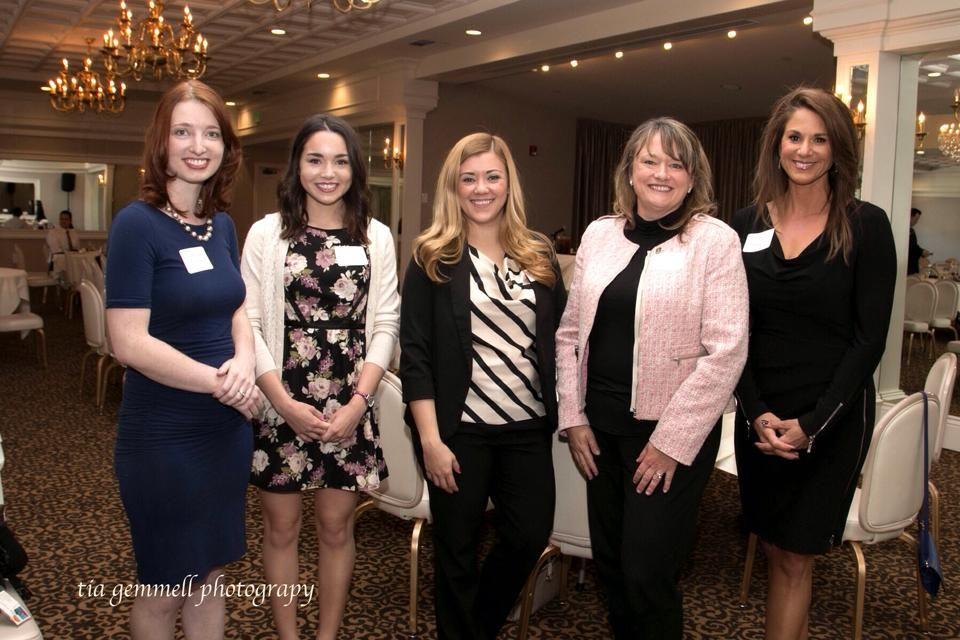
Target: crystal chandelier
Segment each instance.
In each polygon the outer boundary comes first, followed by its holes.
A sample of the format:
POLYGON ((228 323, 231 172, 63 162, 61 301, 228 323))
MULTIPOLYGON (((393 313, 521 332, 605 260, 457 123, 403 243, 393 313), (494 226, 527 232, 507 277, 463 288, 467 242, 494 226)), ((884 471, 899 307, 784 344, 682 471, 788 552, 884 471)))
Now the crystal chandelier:
POLYGON ((941 152, 955 162, 960 163, 960 89, 955 91, 951 107, 953 112, 954 122, 942 125, 939 130, 938 141, 938 146, 941 152))
POLYGON ((104 33, 101 51, 107 71, 122 77, 131 77, 139 82, 145 76, 151 76, 156 80, 167 78, 179 80, 200 78, 205 73, 208 59, 207 52, 208 40, 193 28, 193 18, 188 6, 184 7, 183 18, 178 32, 163 19, 164 2, 157 0, 150 0, 148 4, 148 17, 134 24, 132 11, 128 10, 125 1, 121 0, 115 27, 104 33))
MULTIPOLYGON (((348 13, 354 9, 361 10, 369 10, 381 0, 330 0, 332 6, 338 11, 342 13, 348 13)), ((273 2, 272 3, 275 9, 280 12, 291 6, 293 0, 249 0, 252 4, 261 5, 273 2)), ((308 10, 312 8, 312 5, 315 0, 304 0, 308 10)))
POLYGON ((98 112, 118 113, 124 110, 126 86, 122 81, 117 85, 113 74, 108 71, 105 82, 101 80, 100 75, 92 69, 93 62, 89 52, 94 40, 88 39, 88 52, 83 61, 82 70, 71 76, 69 69, 69 60, 62 58, 62 67, 57 77, 50 79, 44 90, 50 94, 50 104, 55 110, 63 112, 76 111, 82 113, 88 110, 98 112))

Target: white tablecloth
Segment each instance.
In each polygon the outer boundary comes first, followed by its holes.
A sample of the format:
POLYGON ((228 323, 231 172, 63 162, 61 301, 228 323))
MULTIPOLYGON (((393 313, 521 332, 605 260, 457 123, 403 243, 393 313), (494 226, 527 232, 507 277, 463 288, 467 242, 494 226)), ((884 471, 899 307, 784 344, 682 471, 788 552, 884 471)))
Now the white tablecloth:
POLYGON ((8 315, 19 311, 24 312, 30 310, 29 295, 29 288, 27 282, 27 274, 25 270, 10 268, 0 268, 0 315, 8 315))

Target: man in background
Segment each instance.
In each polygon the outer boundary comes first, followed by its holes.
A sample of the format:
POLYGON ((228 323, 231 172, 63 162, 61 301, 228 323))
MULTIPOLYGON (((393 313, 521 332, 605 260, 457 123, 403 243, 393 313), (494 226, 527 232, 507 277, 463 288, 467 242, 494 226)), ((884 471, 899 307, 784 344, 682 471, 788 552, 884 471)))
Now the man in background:
POLYGON ((68 251, 75 251, 80 249, 79 241, 72 223, 72 212, 68 210, 62 210, 59 215, 59 226, 50 228, 47 234, 46 239, 49 250, 51 256, 58 253, 64 253, 68 251))
POLYGON ((907 275, 915 274, 919 273, 920 266, 919 263, 921 257, 926 258, 932 255, 932 252, 926 250, 919 246, 916 233, 914 227, 919 220, 922 213, 918 208, 911 208, 911 213, 909 235, 908 257, 907 264, 907 275))
POLYGON ((8 229, 24 229, 28 227, 26 223, 22 218, 23 210, 19 207, 13 207, 10 212, 12 217, 3 224, 3 228, 8 229))

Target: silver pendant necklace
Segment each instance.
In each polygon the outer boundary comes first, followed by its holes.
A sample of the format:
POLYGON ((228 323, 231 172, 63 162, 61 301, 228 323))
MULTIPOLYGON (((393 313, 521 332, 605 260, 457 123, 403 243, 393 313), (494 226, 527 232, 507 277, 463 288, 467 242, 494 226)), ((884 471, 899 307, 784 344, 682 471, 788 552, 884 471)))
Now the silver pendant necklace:
MULTIPOLYGON (((176 211, 172 208, 169 201, 160 209, 167 215, 179 223, 183 227, 185 231, 197 240, 201 242, 206 242, 212 237, 213 229, 213 222, 212 217, 206 221, 206 228, 204 233, 200 234, 191 228, 188 222, 176 211)), ((195 211, 202 209, 202 199, 198 199, 195 211)))

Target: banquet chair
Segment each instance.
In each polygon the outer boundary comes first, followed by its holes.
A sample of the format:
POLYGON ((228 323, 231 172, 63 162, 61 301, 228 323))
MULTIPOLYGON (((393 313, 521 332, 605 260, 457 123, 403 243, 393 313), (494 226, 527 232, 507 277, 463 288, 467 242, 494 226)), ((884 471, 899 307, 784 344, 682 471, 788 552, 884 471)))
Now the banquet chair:
POLYGON ((65 270, 64 275, 68 289, 65 308, 65 314, 68 319, 72 319, 77 296, 79 295, 79 284, 84 275, 83 268, 83 259, 75 252, 67 252, 64 254, 65 264, 65 270))
MULTIPOLYGON (((923 450, 922 446, 923 400, 921 393, 914 393, 898 403, 878 421, 865 463, 861 485, 855 492, 846 520, 841 542, 848 544, 857 563, 857 575, 852 640, 862 640, 866 568, 862 546, 900 538, 916 546, 916 540, 905 530, 915 522, 923 497, 923 450)), ((740 597, 740 607, 745 606, 749 592, 750 574, 757 538, 751 532, 740 597)), ((917 602, 921 627, 925 632, 928 626, 926 598, 917 574, 917 602)), ((940 401, 932 396, 928 404, 931 430, 939 423, 940 401)), ((917 567, 916 552, 907 556, 907 561, 917 567)), ((928 452, 932 459, 934 443, 932 438, 928 452)))
POLYGON ((931 326, 937 302, 937 291, 932 283, 921 281, 909 286, 906 293, 904 331, 910 334, 908 345, 907 364, 909 365, 912 352, 913 339, 915 334, 927 335, 931 337, 930 352, 933 356, 933 330, 931 326))
POLYGON ((414 523, 410 543, 409 586, 409 627, 406 638, 416 638, 418 631, 417 621, 418 603, 418 564, 420 536, 424 523, 430 521, 429 497, 421 468, 417 462, 413 442, 413 435, 403 420, 404 408, 399 377, 386 371, 377 391, 375 404, 378 408, 380 439, 384 457, 390 470, 389 478, 383 481, 378 489, 366 492, 370 499, 359 505, 355 511, 356 518, 373 507, 414 523))
POLYGON ((921 278, 919 274, 911 274, 906 277, 906 283, 907 287, 908 287, 921 281, 921 278))
MULTIPOLYGON (((53 286, 57 293, 59 302, 59 280, 53 276, 48 272, 33 272, 27 271, 27 283, 29 288, 42 288, 42 304, 46 303, 48 288, 53 286)), ((16 268, 26 271, 25 260, 22 250, 18 244, 14 244, 12 256, 12 262, 16 268)))
POLYGON ((36 336, 38 360, 43 368, 47 368, 47 358, 43 319, 39 315, 29 312, 21 312, 7 315, 0 315, 0 333, 13 332, 23 332, 34 331, 36 336))
POLYGON ((86 365, 89 357, 97 356, 96 369, 95 403, 100 407, 101 388, 103 381, 104 367, 110 357, 106 336, 105 314, 103 300, 96 288, 88 279, 82 279, 79 286, 85 338, 89 349, 82 359, 80 378, 80 390, 82 394, 86 365))
POLYGON ((572 556, 592 560, 592 555, 587 510, 587 498, 586 481, 574 463, 567 444, 554 434, 553 439, 552 454, 554 465, 557 502, 550 542, 533 569, 521 594, 522 601, 517 638, 523 640, 527 637, 537 578, 544 566, 555 557, 561 556, 560 587, 560 600, 566 600, 569 569, 572 556))
POLYGON ((100 294, 101 298, 105 298, 104 278, 104 274, 96 260, 81 260, 82 279, 86 279, 91 282, 100 294))
MULTIPOLYGON (((941 405, 941 412, 935 431, 931 431, 930 437, 934 439, 934 448, 931 459, 931 464, 936 464, 939 460, 942 452, 945 436, 945 430, 957 374, 957 358, 955 354, 949 352, 940 356, 928 372, 924 386, 924 391, 937 397, 941 405)), ((940 492, 931 479, 928 484, 930 497, 931 530, 938 545, 940 540, 940 492)))
POLYGON ((935 285, 937 296, 937 300, 932 321, 930 326, 932 331, 939 329, 947 329, 953 331, 955 340, 960 338, 954 325, 957 313, 958 293, 958 284, 951 280, 938 280, 935 285))

